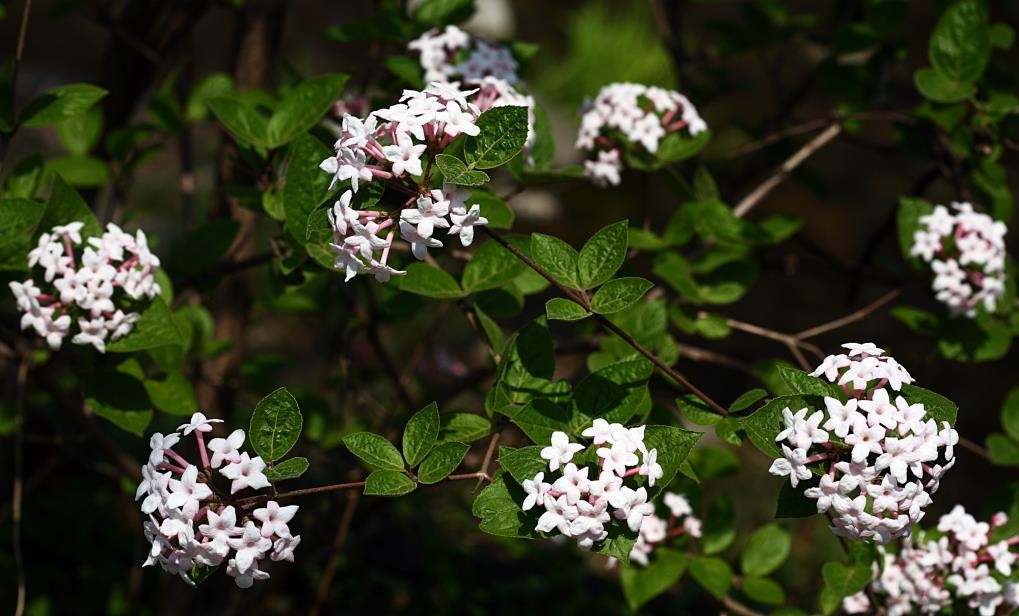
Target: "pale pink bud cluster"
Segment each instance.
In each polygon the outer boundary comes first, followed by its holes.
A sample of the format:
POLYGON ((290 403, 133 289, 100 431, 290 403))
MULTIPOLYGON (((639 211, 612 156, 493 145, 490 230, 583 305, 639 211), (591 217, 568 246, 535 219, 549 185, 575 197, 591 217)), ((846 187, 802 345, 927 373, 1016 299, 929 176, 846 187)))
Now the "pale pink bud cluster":
POLYGON ((929 418, 923 403, 911 404, 895 393, 912 380, 904 368, 871 343, 861 344, 844 344, 850 353, 828 357, 812 375, 821 376, 842 386, 847 393, 846 402, 830 396, 824 397, 825 409, 783 409, 784 429, 775 438, 781 445, 783 456, 775 460, 770 469, 772 475, 788 476, 793 487, 814 477, 812 468, 822 471, 818 485, 805 490, 803 495, 816 500, 818 513, 830 511, 833 515, 832 531, 837 535, 856 540, 871 540, 882 545, 909 534, 913 525, 921 519, 945 472, 955 464, 954 448, 959 435, 948 423, 929 418))
POLYGON ((526 511, 538 506, 544 509, 535 529, 544 533, 557 533, 574 539, 582 549, 589 549, 609 536, 607 528, 613 518, 624 521, 631 532, 637 533, 647 517, 654 514, 654 505, 649 502, 647 488, 627 484, 627 479, 645 475, 649 488, 663 476, 663 469, 657 462, 657 449, 647 449, 644 443, 645 426, 630 428, 598 418, 582 435, 593 440, 591 445, 572 442, 565 432, 553 432, 550 445, 540 452, 541 457, 549 461, 549 478, 542 471, 522 484, 526 496, 521 508, 526 511), (590 447, 596 448, 597 463, 579 466, 573 462, 574 456, 590 447))
POLYGON ((335 237, 331 247, 336 255, 334 267, 345 271, 346 281, 360 273, 370 273, 383 282, 406 273, 389 266, 388 259, 394 238, 399 230, 399 237, 410 243, 415 257, 424 260, 428 248, 440 247, 444 244, 433 236, 436 228, 446 229, 448 234, 456 234, 465 247, 473 241, 474 228, 488 223, 480 212, 480 203, 467 207, 466 200, 471 194, 447 184, 442 190, 433 190, 412 200, 415 207, 402 210, 398 223, 380 211, 354 209, 351 204, 362 183, 379 179, 397 181, 425 174, 422 157, 440 152, 459 134, 478 135, 480 131, 475 121, 482 111, 464 98, 477 90, 461 91, 456 85, 435 82, 423 91, 406 90, 399 104, 373 112, 363 121, 349 114, 343 116, 341 137, 335 142, 336 156, 322 161, 320 168, 333 175, 333 186, 340 181, 350 181, 350 187, 327 213, 335 237))
POLYGON ((535 140, 535 101, 533 97, 520 91, 521 83, 517 73, 518 65, 508 48, 500 44, 470 35, 457 27, 450 25, 443 30, 433 29, 408 44, 409 49, 419 52, 425 81, 458 84, 478 89, 468 100, 483 112, 494 107, 507 106, 523 106, 528 108, 528 136, 523 149, 524 158, 531 164, 530 154, 535 140))
POLYGON ((656 155, 661 140, 668 135, 679 132, 692 137, 707 130, 707 125, 689 100, 680 93, 658 87, 632 83, 613 83, 602 88, 594 100, 585 106, 575 146, 589 156, 585 163, 585 175, 598 186, 619 185, 622 168, 622 151, 637 147, 652 155, 656 155))
POLYGON ((636 543, 630 553, 630 562, 646 566, 650 563, 649 557, 657 546, 670 539, 686 535, 696 538, 702 537, 702 521, 693 515, 693 511, 688 501, 684 496, 671 492, 664 492, 662 503, 670 510, 667 518, 652 514, 645 517, 641 525, 636 543))
MULTIPOLYGON (((972 610, 984 616, 991 616, 998 613, 1011 613, 1019 604, 1019 586, 1013 580, 1017 555, 1012 549, 1019 541, 1019 535, 991 542, 991 536, 995 529, 1007 523, 1007 514, 1000 512, 992 516, 991 523, 979 522, 958 504, 951 512, 941 517, 937 526, 938 533, 931 533, 921 541, 904 540, 897 552, 883 551, 883 566, 874 563, 874 578, 870 585, 871 595, 876 598, 889 616, 903 616, 920 613, 931 614, 938 613, 956 603, 964 603, 972 610)), ((865 592, 844 599, 842 608, 849 614, 874 613, 873 605, 865 592)))
POLYGON ((973 209, 972 204, 952 202, 950 210, 942 205, 936 205, 932 214, 919 217, 922 228, 914 232, 914 243, 909 254, 919 257, 930 265, 935 276, 931 286, 938 300, 946 304, 954 315, 975 316, 979 306, 992 313, 1005 292, 1005 272, 1006 250, 1004 239, 1007 230, 1005 224, 973 209))
POLYGON ((488 77, 493 77, 514 85, 520 81, 517 74, 518 64, 508 48, 498 43, 476 37, 453 25, 449 25, 442 29, 430 30, 408 44, 408 48, 419 53, 425 81, 462 81, 466 83, 477 83, 488 77))
POLYGON ((205 434, 212 431, 212 424, 223 420, 206 418, 200 411, 171 435, 153 434, 150 440, 150 456, 142 471, 143 479, 136 491, 136 500, 142 499, 140 510, 150 518, 144 522, 145 536, 151 547, 144 566, 159 564, 165 571, 179 576, 190 585, 194 585, 193 573, 204 567, 217 567, 225 563, 227 571, 239 587, 248 588, 257 580, 267 579, 270 575, 258 565, 268 555, 272 561, 294 561, 293 551, 301 541, 300 535, 293 535, 288 526, 299 506, 281 506, 271 499, 260 508, 233 501, 233 494, 243 490, 260 490, 271 485, 264 472, 266 465, 262 458, 240 451, 245 439, 244 431, 238 428, 226 438, 213 438, 206 445, 205 434), (192 464, 174 449, 182 437, 191 434, 196 438, 201 465, 192 464), (213 484, 214 472, 217 468, 220 475, 230 481, 229 493, 213 484))
POLYGON ((74 332, 71 343, 91 346, 105 353, 107 340, 117 340, 130 332, 140 315, 134 311, 145 300, 153 298, 162 291, 153 276, 161 261, 149 251, 145 234, 139 229, 133 237, 111 222, 100 237, 87 238, 84 248, 76 254, 76 248, 83 244, 82 221, 54 227, 40 236, 37 246, 28 253, 28 265, 42 272, 42 284, 34 277, 22 282, 9 282, 21 315, 21 329, 33 329, 53 350, 60 349, 65 337, 74 332))

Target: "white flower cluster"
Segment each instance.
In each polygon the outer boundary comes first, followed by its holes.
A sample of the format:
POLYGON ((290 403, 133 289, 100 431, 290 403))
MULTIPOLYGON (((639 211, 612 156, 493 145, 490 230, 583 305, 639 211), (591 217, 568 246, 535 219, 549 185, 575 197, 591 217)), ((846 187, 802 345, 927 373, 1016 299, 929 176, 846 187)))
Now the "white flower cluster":
POLYGON ((942 205, 935 206, 933 213, 919 218, 922 228, 914 233, 914 243, 910 251, 911 255, 918 256, 930 265, 935 275, 932 286, 938 300, 946 304, 954 315, 975 316, 977 307, 981 305, 989 312, 993 312, 1005 291, 1005 265, 1006 249, 1004 239, 1007 230, 1005 224, 973 209, 971 203, 951 203, 952 211, 942 205))
MULTIPOLYGON (((1017 535, 991 544, 990 536, 994 529, 1007 523, 1007 514, 1000 512, 994 515, 990 524, 978 521, 959 504, 949 513, 940 518, 937 528, 944 536, 915 544, 905 540, 897 554, 883 553, 883 566, 874 565, 875 578, 871 583, 872 594, 880 600, 888 616, 903 616, 919 613, 934 614, 952 606, 958 600, 965 600, 968 607, 984 616, 993 616, 1003 604, 1008 606, 1008 612, 1019 606, 1019 584, 1009 579, 1018 556, 1011 549, 1019 540, 1017 535)), ((850 614, 873 613, 871 601, 864 591, 843 600, 843 609, 850 614)))
MULTIPOLYGON (((477 135, 480 131, 475 122, 481 110, 464 98, 475 91, 461 91, 456 84, 433 83, 423 91, 406 90, 399 104, 373 112, 363 121, 349 114, 343 115, 341 136, 335 143, 337 155, 322 162, 319 168, 334 175, 333 184, 349 179, 352 188, 344 192, 328 213, 334 236, 331 246, 336 255, 334 267, 345 270, 347 281, 359 273, 371 273, 381 282, 406 273, 387 265, 396 225, 384 212, 352 209, 351 203, 362 182, 371 182, 376 178, 397 180, 426 173, 421 158, 427 152, 440 152, 459 134, 477 135), (385 239, 379 235, 388 228, 385 239)), ((411 244, 414 256, 424 260, 428 248, 443 246, 442 242, 433 236, 436 227, 448 229, 447 234, 457 234, 465 247, 473 241, 474 227, 487 224, 487 219, 481 216, 479 203, 468 207, 466 201, 471 194, 447 184, 442 190, 434 190, 410 200, 417 207, 402 210, 399 221, 399 236, 411 244)))
POLYGON ((226 438, 212 438, 206 446, 204 434, 212 431, 212 424, 223 420, 206 418, 200 411, 171 435, 155 434, 150 439, 151 452, 148 461, 142 468, 143 479, 137 489, 136 500, 142 498, 141 511, 150 517, 144 524, 145 537, 152 544, 144 567, 158 563, 168 573, 179 575, 190 585, 195 585, 190 575, 195 567, 214 567, 227 563, 227 572, 241 589, 251 587, 254 581, 269 578, 269 574, 258 566, 267 553, 272 561, 294 561, 293 551, 301 541, 300 535, 292 535, 288 526, 299 506, 282 506, 271 500, 250 512, 241 502, 228 504, 233 494, 245 489, 260 490, 271 485, 263 471, 266 465, 261 457, 252 457, 240 450, 245 438, 244 430, 237 429, 226 438), (202 466, 193 465, 173 449, 182 437, 193 433, 196 438, 202 466), (229 494, 213 485, 214 469, 231 482, 229 494))
POLYGON ((649 557, 656 546, 668 539, 686 534, 693 537, 698 538, 702 536, 702 521, 693 515, 693 511, 688 501, 684 496, 671 492, 665 492, 663 496, 663 503, 669 510, 669 519, 661 518, 654 514, 646 516, 642 522, 637 540, 630 553, 630 562, 646 566, 650 562, 649 557))
POLYGON ((645 426, 630 428, 598 418, 582 435, 591 438, 597 457, 596 478, 590 477, 592 466, 579 467, 572 460, 577 453, 588 449, 587 445, 571 442, 565 432, 553 432, 551 444, 540 452, 541 457, 549 461, 549 471, 558 475, 545 480, 545 472, 540 472, 532 479, 524 481, 522 486, 527 496, 521 506, 526 511, 538 506, 545 509, 534 529, 544 533, 558 531, 561 535, 574 538, 581 549, 589 549, 608 537, 606 526, 614 518, 625 521, 631 532, 638 532, 646 518, 654 514, 654 505, 649 502, 646 487, 628 487, 625 480, 638 475, 647 477, 649 487, 662 477, 663 469, 657 462, 657 449, 647 449, 644 443, 645 426))
POLYGON ((505 46, 473 36, 454 25, 447 25, 444 30, 436 29, 430 30, 408 44, 409 49, 419 52, 425 81, 463 81, 469 83, 478 83, 486 77, 493 77, 511 84, 516 84, 520 81, 517 74, 518 64, 510 52, 505 46))
POLYGON ((44 285, 38 285, 34 279, 9 283, 22 316, 21 329, 33 329, 55 350, 60 348, 65 337, 70 334, 75 324, 77 330, 71 340, 73 344, 90 345, 104 353, 107 339, 114 340, 129 334, 140 315, 129 308, 127 300, 152 299, 162 291, 153 274, 161 261, 149 251, 145 234, 140 229, 133 237, 111 222, 101 237, 90 237, 80 255, 75 255, 75 247, 82 245, 83 222, 72 222, 66 225, 56 226, 40 236, 37 246, 28 253, 28 266, 43 270, 44 285))
POLYGON ((613 83, 602 88, 593 102, 586 104, 575 146, 589 155, 597 155, 596 159, 585 161, 585 175, 597 185, 619 185, 623 150, 638 144, 651 155, 656 154, 661 140, 669 134, 684 131, 692 137, 708 129, 706 124, 690 101, 680 93, 658 87, 632 83, 613 83))
POLYGON ((849 399, 845 402, 830 396, 824 398, 825 409, 783 409, 784 429, 774 439, 782 444, 783 457, 776 459, 770 469, 771 474, 789 477, 792 487, 813 477, 810 466, 817 465, 824 470, 818 486, 806 489, 804 495, 815 500, 819 514, 831 510, 834 514, 832 530, 837 535, 856 540, 869 539, 881 544, 909 535, 913 525, 921 519, 944 473, 955 464, 954 448, 959 435, 948 423, 929 418, 923 403, 909 404, 898 392, 903 384, 913 380, 904 368, 871 343, 861 344, 843 344, 849 353, 827 357, 811 376, 822 376, 842 387, 849 399))
POLYGON ((456 26, 450 25, 443 30, 433 29, 408 44, 409 49, 420 52, 420 61, 426 82, 440 82, 477 88, 476 92, 467 99, 483 112, 495 107, 508 106, 524 106, 528 108, 528 136, 523 149, 525 158, 529 158, 535 139, 534 97, 519 92, 521 81, 517 73, 518 65, 510 51, 503 45, 470 35, 456 26))

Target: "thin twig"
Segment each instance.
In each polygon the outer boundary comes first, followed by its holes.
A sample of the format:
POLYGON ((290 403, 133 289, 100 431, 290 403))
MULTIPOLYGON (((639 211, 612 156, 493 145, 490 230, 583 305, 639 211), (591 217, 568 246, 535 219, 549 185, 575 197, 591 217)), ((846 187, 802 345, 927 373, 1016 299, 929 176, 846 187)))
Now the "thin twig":
POLYGON ((17 587, 17 596, 14 614, 20 616, 24 613, 26 597, 26 581, 23 555, 21 547, 21 526, 23 503, 23 435, 24 409, 27 378, 31 362, 30 355, 23 355, 18 367, 15 417, 16 427, 15 432, 13 493, 12 498, 12 547, 16 573, 17 587))
MULTIPOLYGON (((9 86, 12 98, 16 90, 17 79, 21 62, 23 55, 32 3, 32 0, 25 0, 25 3, 20 24, 13 65, 11 69, 11 77, 9 86)), ((16 124, 10 132, 4 135, 0 136, 0 148, 2 148, 2 153, 0 153, 0 172, 4 169, 10 144, 18 127, 16 124)))
POLYGON ((730 596, 727 595, 721 599, 721 603, 731 612, 740 616, 764 616, 761 612, 756 611, 741 603, 730 596))
POLYGON ((481 465, 478 472, 479 478, 478 486, 480 486, 483 480, 492 481, 487 473, 501 436, 501 429, 493 434, 489 442, 481 465))
MULTIPOLYGON (((354 482, 342 483, 296 490, 280 493, 271 498, 275 500, 300 496, 323 493, 333 491, 363 487, 365 486, 365 481, 358 481, 354 482)), ((257 503, 269 497, 262 495, 238 500, 236 505, 244 507, 251 503, 257 503)))
POLYGON ((727 156, 731 159, 737 158, 757 151, 775 143, 790 137, 796 136, 816 130, 827 125, 832 121, 828 118, 817 118, 801 124, 789 126, 780 130, 771 133, 756 141, 744 145, 727 156))
POLYGON ((879 298, 870 304, 848 315, 803 331, 795 334, 795 338, 802 341, 855 322, 867 317, 881 307, 893 300, 901 294, 901 289, 894 289, 879 298))
POLYGON ((804 349, 816 355, 819 359, 825 357, 825 353, 818 347, 811 343, 800 340, 797 336, 780 332, 761 326, 732 319, 726 321, 731 328, 765 338, 771 339, 782 343, 788 346, 804 349))
MULTIPOLYGON (((684 377, 611 321, 602 315, 594 314, 594 318, 602 327, 615 334, 631 347, 650 361, 664 374, 678 383, 705 403, 717 413, 723 416, 728 416, 728 411, 684 377)), ((590 311, 590 302, 585 293, 576 291, 567 287, 528 256, 507 241, 498 233, 486 227, 481 227, 482 231, 501 245, 558 289, 564 296, 590 311)))
POLYGON ((991 457, 989 451, 975 442, 965 437, 959 436, 958 444, 962 447, 978 455, 987 461, 991 462, 991 457))
POLYGON ((732 211, 737 218, 745 216, 754 207, 769 193, 786 179, 794 169, 836 137, 842 131, 840 123, 834 122, 829 127, 806 144, 772 172, 770 176, 740 201, 732 211))
POLYGON ((315 603, 309 611, 309 616, 317 616, 322 606, 328 598, 331 585, 338 566, 338 556, 346 542, 355 512, 361 496, 361 492, 353 491, 348 494, 348 499, 339 523, 331 550, 331 557, 327 564, 319 585, 315 603))

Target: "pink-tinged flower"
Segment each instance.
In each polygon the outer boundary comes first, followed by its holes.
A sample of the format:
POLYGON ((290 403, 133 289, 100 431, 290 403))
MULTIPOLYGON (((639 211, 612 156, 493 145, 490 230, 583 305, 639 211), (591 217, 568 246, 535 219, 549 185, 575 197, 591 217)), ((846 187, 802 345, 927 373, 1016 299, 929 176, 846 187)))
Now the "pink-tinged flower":
POLYGON ((823 426, 826 430, 830 430, 838 437, 844 439, 855 422, 858 415, 858 400, 852 398, 845 403, 829 396, 825 396, 824 401, 829 417, 823 426))
POLYGON ((211 423, 222 423, 223 419, 210 419, 200 412, 196 412, 192 416, 189 422, 178 426, 177 431, 182 431, 182 435, 187 435, 195 431, 204 433, 211 432, 213 428, 211 423))
POLYGON ((645 517, 654 514, 654 507, 652 503, 647 502, 647 491, 643 487, 633 490, 625 486, 623 490, 626 496, 626 502, 624 506, 615 510, 614 515, 617 519, 626 520, 628 526, 632 532, 638 532, 645 517))
POLYGON ((232 480, 231 494, 245 488, 250 488, 256 490, 268 487, 271 485, 263 471, 267 467, 261 457, 249 458, 248 452, 243 452, 237 462, 230 463, 218 471, 225 477, 232 480))
POLYGON ((269 579, 269 573, 262 571, 258 568, 257 562, 253 561, 246 570, 242 570, 239 566, 236 559, 232 559, 228 561, 227 571, 227 575, 235 578, 235 582, 238 587, 246 589, 252 587, 254 581, 269 579))
POLYGON ((644 475, 648 477, 648 485, 653 487, 658 479, 662 478, 664 474, 663 468, 657 462, 657 450, 654 448, 644 454, 644 460, 639 469, 639 474, 644 475))
POLYGON ((625 474, 629 468, 639 464, 639 458, 627 447, 625 443, 617 442, 610 448, 602 447, 597 450, 598 457, 602 459, 602 470, 610 472, 614 472, 621 476, 625 474))
POLYGON ((236 551, 235 565, 239 573, 243 574, 248 572, 255 564, 255 560, 263 557, 264 553, 272 548, 272 542, 268 539, 263 537, 259 529, 253 522, 249 521, 245 526, 242 535, 228 540, 229 546, 236 551))
POLYGON ((571 443, 567 434, 561 431, 557 431, 552 434, 551 441, 551 445, 542 449, 539 456, 549 461, 549 467, 550 471, 555 471, 563 464, 570 462, 574 454, 586 448, 581 444, 577 443, 571 443))
POLYGON ((181 508, 186 512, 190 511, 193 515, 199 508, 199 502, 212 496, 212 492, 208 485, 198 481, 198 467, 190 464, 183 474, 180 480, 170 479, 169 488, 170 493, 166 500, 166 508, 181 508))
POLYGON ((296 535, 291 537, 281 537, 274 542, 273 551, 270 555, 271 561, 283 561, 294 562, 294 549, 301 543, 301 535, 296 535))
POLYGON ((276 501, 268 501, 265 508, 256 509, 252 514, 254 518, 262 523, 261 528, 262 537, 270 537, 274 535, 281 537, 290 537, 291 535, 287 522, 291 521, 299 508, 295 505, 280 507, 276 501))
POLYGON ((601 445, 611 440, 613 433, 613 424, 609 424, 604 418, 596 418, 591 426, 585 429, 581 435, 592 439, 594 445, 601 445))
POLYGON ((527 495, 522 504, 522 510, 527 511, 536 505, 543 506, 547 493, 551 488, 550 484, 544 482, 544 472, 538 472, 533 479, 525 479, 522 484, 522 488, 527 495))
POLYGON ((396 135, 396 144, 384 146, 382 150, 387 160, 393 163, 392 172, 394 176, 399 176, 405 173, 412 175, 421 175, 423 171, 420 158, 428 146, 424 144, 414 144, 409 133, 400 132, 396 135))
POLYGON ((871 426, 879 424, 890 430, 895 429, 898 423, 898 408, 890 400, 887 390, 882 388, 875 391, 870 400, 860 400, 858 404, 860 409, 867 413, 867 423, 871 426))
POLYGON ((845 439, 846 444, 852 446, 852 462, 860 462, 864 460, 872 453, 880 455, 883 451, 881 444, 886 435, 886 431, 881 425, 867 426, 865 422, 859 420, 851 433, 845 439))
POLYGON ((215 438, 210 440, 208 444, 208 449, 213 452, 210 461, 211 468, 218 468, 225 462, 239 462, 241 458, 239 449, 244 442, 245 438, 244 430, 240 429, 236 429, 226 438, 215 438))
POLYGON ((154 433, 150 438, 149 444, 151 449, 149 462, 154 465, 158 465, 164 461, 165 451, 169 450, 179 442, 180 436, 174 432, 165 436, 160 433, 154 433))
POLYGON ((198 530, 205 537, 214 541, 220 541, 226 544, 229 539, 243 533, 243 529, 237 526, 237 521, 236 512, 233 506, 222 507, 218 512, 211 509, 207 510, 207 524, 200 525, 198 530))
POLYGON ((566 497, 567 504, 574 505, 581 499, 581 494, 589 491, 589 483, 588 474, 590 470, 588 467, 579 468, 571 462, 563 467, 563 476, 556 480, 553 485, 554 490, 566 497))
POLYGON ((801 449, 791 449, 783 443, 782 448, 784 457, 775 459, 769 470, 770 474, 778 476, 789 476, 791 486, 796 487, 801 480, 806 480, 810 478, 811 474, 805 463, 806 459, 806 452, 801 449))
POLYGON ((465 212, 462 210, 454 210, 449 214, 452 224, 447 234, 451 235, 458 234, 462 245, 466 247, 472 244, 475 234, 474 228, 478 226, 483 226, 488 224, 488 219, 480 215, 480 204, 474 204, 465 212))

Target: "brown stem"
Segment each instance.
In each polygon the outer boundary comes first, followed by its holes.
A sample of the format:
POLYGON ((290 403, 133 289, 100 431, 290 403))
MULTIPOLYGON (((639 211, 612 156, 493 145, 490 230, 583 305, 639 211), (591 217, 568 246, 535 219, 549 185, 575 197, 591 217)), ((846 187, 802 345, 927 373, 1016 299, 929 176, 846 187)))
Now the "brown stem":
POLYGON ((987 461, 991 461, 991 457, 989 451, 975 442, 965 437, 959 436, 959 440, 958 444, 962 447, 978 455, 987 461))
MULTIPOLYGON (((728 416, 728 411, 667 364, 604 316, 599 314, 593 314, 595 320, 604 328, 618 336, 631 347, 650 361, 665 375, 674 380, 701 400, 717 413, 723 416, 728 416)), ((565 296, 586 309, 590 310, 590 301, 585 294, 567 287, 528 256, 507 241, 498 233, 486 227, 482 227, 483 231, 494 240, 548 281, 565 296)))
POLYGON ((478 479, 479 483, 483 481, 491 481, 491 477, 485 472, 477 471, 479 472, 461 474, 449 475, 445 480, 452 481, 478 479))
POLYGON ((780 184, 804 161, 823 147, 841 133, 841 125, 834 121, 821 133, 812 139, 778 167, 759 185, 739 202, 733 210, 733 214, 737 217, 743 217, 769 193, 780 184))
MULTIPOLYGON (((355 482, 341 483, 296 490, 280 493, 272 497, 270 497, 275 500, 300 496, 323 493, 333 491, 363 487, 365 486, 365 481, 357 481, 355 482)), ((242 507, 265 500, 270 498, 267 494, 243 499, 236 501, 237 505, 242 507)))
POLYGON ((799 340, 807 339, 844 326, 860 320, 868 316, 879 308, 893 300, 901 294, 901 289, 894 289, 876 300, 870 304, 848 315, 803 331, 795 334, 795 338, 799 340))
POLYGON ((732 597, 727 595, 720 600, 723 606, 732 613, 741 616, 765 616, 760 612, 756 611, 741 603, 732 597))
POLYGON ((782 343, 789 347, 793 347, 805 349, 814 354, 819 358, 823 358, 825 355, 819 347, 810 343, 799 340, 796 336, 780 332, 761 326, 732 319, 726 321, 731 328, 765 338, 771 339, 782 343))
POLYGON ((12 499, 12 547, 16 573, 17 595, 15 610, 15 616, 20 616, 24 613, 26 596, 26 581, 23 555, 21 547, 21 527, 23 503, 23 428, 26 385, 31 362, 30 356, 24 355, 19 364, 17 375, 17 389, 15 405, 15 419, 16 425, 14 455, 14 475, 12 499))
POLYGON ((317 616, 322 606, 328 598, 331 585, 337 569, 339 560, 337 557, 345 544, 357 506, 360 501, 361 492, 354 491, 349 493, 347 502, 340 520, 331 550, 331 555, 323 573, 318 589, 315 603, 309 611, 309 616, 317 616))

